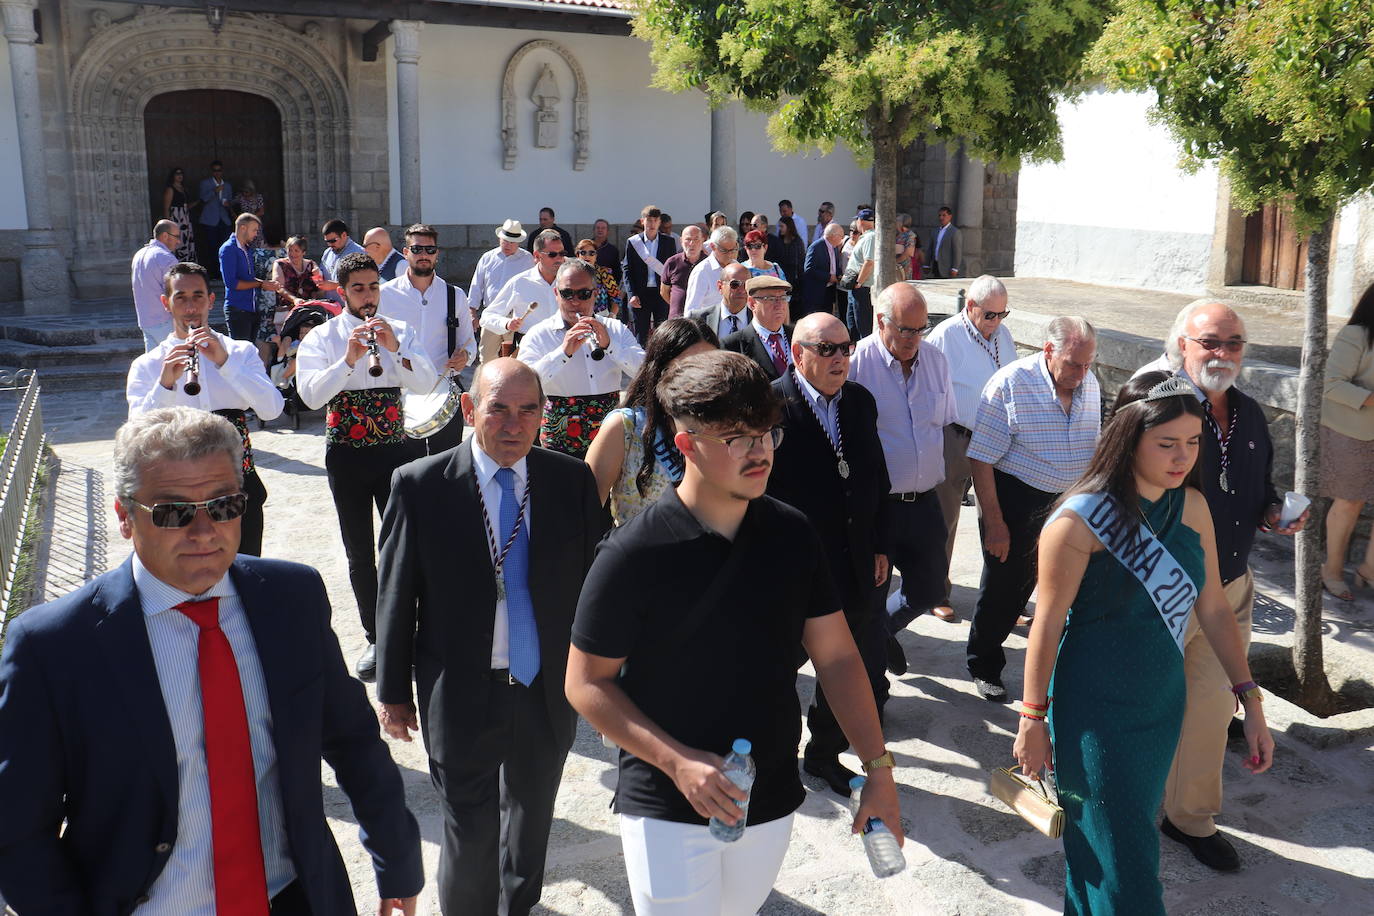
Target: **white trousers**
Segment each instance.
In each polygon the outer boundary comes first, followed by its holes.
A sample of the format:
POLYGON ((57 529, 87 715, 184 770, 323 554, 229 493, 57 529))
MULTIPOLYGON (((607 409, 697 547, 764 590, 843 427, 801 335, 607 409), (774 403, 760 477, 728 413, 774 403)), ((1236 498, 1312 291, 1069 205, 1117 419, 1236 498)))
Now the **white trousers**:
POLYGON ((633 903, 637 916, 754 916, 769 895, 787 850, 794 815, 790 815, 764 824, 749 825, 740 840, 728 844, 711 837, 708 827, 626 815, 620 815, 620 832, 633 903))

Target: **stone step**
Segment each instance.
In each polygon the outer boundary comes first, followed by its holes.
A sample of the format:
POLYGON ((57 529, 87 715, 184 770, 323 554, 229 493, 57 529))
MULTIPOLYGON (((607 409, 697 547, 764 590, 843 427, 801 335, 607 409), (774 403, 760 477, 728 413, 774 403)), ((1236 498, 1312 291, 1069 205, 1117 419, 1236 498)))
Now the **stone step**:
POLYGON ((39 371, 44 381, 55 370, 70 368, 117 368, 126 372, 132 361, 144 352, 141 334, 138 338, 126 339, 81 345, 42 345, 11 340, 0 340, 0 365, 34 369, 39 371))
MULTIPOLYGON (((123 390, 127 379, 128 370, 127 364, 122 367, 96 366, 67 366, 41 371, 38 375, 38 379, 44 393, 59 391, 98 391, 123 390)), ((8 368, 0 365, 0 371, 4 371, 8 368)))

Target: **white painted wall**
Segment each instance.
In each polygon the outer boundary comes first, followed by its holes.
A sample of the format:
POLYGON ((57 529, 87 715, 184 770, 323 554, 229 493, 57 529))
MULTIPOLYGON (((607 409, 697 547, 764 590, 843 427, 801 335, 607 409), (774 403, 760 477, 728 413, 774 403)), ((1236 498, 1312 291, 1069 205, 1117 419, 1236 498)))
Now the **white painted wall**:
MULTIPOLYGON (((428 25, 421 34, 422 213, 432 223, 499 223, 510 216, 534 224, 540 206, 553 206, 562 225, 589 223, 601 216, 616 222, 634 220, 643 204, 654 203, 673 214, 679 224, 701 219, 709 204, 710 115, 703 99, 693 93, 671 94, 649 87, 652 71, 645 44, 635 38, 428 25), (541 49, 525 57, 517 74, 519 151, 515 169, 502 168, 500 90, 506 62, 523 43, 547 37, 567 47, 586 74, 590 103, 590 155, 584 171, 573 171, 573 73, 558 55, 541 49), (534 149, 534 104, 528 98, 544 62, 552 66, 562 90, 556 149, 534 149)), ((858 168, 847 151, 824 157, 782 156, 769 148, 762 115, 741 114, 737 129, 739 205, 776 214, 776 200, 789 196, 808 219, 822 198, 850 204, 868 194, 868 170, 858 168)), ((393 169, 392 212, 396 220, 399 178, 393 169)), ((394 97, 394 65, 388 65, 390 91, 394 97)))
POLYGON ((12 79, 7 43, 0 42, 0 229, 28 229, 28 224, 24 194, 12 79))
POLYGON ((1193 292, 1203 288, 1214 225, 1217 184, 1216 169, 1209 166, 1190 176, 1178 168, 1178 146, 1165 129, 1148 121, 1149 96, 1142 94, 1095 91, 1072 103, 1062 101, 1058 108, 1064 139, 1064 160, 1057 164, 1029 165, 1020 171, 1016 273, 1025 276, 1042 276, 1193 292))

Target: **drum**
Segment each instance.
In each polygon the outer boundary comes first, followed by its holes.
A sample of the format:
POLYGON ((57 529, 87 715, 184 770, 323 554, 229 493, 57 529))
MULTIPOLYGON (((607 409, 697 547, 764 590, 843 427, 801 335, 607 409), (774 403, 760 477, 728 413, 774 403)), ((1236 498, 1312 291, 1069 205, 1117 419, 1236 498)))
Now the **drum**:
POLYGON ((413 439, 424 439, 438 433, 459 413, 461 390, 456 378, 441 377, 434 388, 428 393, 422 394, 406 391, 403 402, 405 434, 413 439))

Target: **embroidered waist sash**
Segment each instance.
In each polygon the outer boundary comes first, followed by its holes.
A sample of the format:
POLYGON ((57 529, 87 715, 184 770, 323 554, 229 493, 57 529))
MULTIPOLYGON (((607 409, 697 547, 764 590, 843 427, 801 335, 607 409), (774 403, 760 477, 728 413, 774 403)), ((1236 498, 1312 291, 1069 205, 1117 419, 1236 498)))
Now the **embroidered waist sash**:
POLYGON ((1126 516, 1115 500, 1105 493, 1087 493, 1070 497, 1046 523, 1051 522, 1067 509, 1075 512, 1110 553, 1141 582, 1164 622, 1179 651, 1183 653, 1185 635, 1198 592, 1191 578, 1169 551, 1139 520, 1126 516))
POLYGON ((236 428, 240 436, 243 448, 242 465, 242 470, 245 475, 256 472, 245 410, 239 409, 222 409, 211 412, 226 419, 236 428))
POLYGON ((326 441, 328 447, 346 445, 359 448, 363 447, 399 443, 405 440, 401 391, 400 387, 342 390, 327 402, 326 441))

